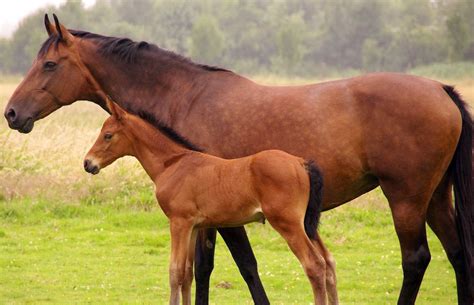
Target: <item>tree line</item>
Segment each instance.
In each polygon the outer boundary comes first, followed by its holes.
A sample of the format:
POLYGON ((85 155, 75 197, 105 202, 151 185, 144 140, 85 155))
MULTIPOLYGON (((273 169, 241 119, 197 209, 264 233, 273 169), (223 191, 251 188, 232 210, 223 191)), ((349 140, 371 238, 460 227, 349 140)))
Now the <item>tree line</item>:
POLYGON ((129 37, 135 40, 144 40, 189 57, 198 62, 220 66, 242 73, 252 74, 267 73, 308 76, 315 76, 347 70, 372 71, 405 71, 417 66, 443 62, 474 61, 474 1, 470 0, 259 0, 205 0, 201 1, 183 0, 99 0, 92 6, 87 8, 79 1, 70 0, 58 7, 46 7, 25 18, 10 39, 0 39, 0 73, 23 73, 28 69, 46 35, 43 24, 43 13, 56 13, 67 27, 84 30, 110 36, 129 37))

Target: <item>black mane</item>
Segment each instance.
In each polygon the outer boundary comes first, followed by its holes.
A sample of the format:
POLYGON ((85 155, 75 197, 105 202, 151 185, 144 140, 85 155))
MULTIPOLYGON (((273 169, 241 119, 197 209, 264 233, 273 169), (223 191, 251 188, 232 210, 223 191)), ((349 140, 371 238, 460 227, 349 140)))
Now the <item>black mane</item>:
POLYGON ((40 57, 46 54, 47 50, 48 51, 52 44, 54 44, 57 49, 57 47, 60 40, 58 35, 51 35, 44 41, 38 53, 38 57, 40 57))
MULTIPOLYGON (((120 60, 129 63, 134 63, 139 56, 146 50, 155 52, 166 58, 172 59, 182 63, 188 64, 208 71, 221 71, 230 72, 229 70, 218 67, 195 63, 191 60, 185 57, 170 51, 160 48, 156 45, 144 41, 136 42, 128 38, 109 37, 89 32, 77 30, 68 30, 73 36, 85 39, 93 39, 98 43, 99 51, 102 55, 107 57, 114 56, 120 60)), ((58 35, 52 35, 43 43, 37 56, 43 56, 51 46, 53 44, 57 47, 60 40, 58 35)))
POLYGON ((156 128, 171 140, 176 143, 186 148, 194 151, 203 152, 203 150, 196 146, 184 137, 179 134, 174 130, 170 127, 161 122, 150 113, 145 111, 141 111, 136 114, 156 128))

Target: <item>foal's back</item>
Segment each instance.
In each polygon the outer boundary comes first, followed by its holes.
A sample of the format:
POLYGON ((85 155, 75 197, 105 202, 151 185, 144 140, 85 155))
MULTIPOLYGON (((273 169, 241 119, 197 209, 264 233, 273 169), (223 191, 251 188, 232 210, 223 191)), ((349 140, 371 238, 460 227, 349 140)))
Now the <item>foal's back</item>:
POLYGON ((211 227, 236 226, 255 221, 263 221, 263 214, 274 213, 274 209, 289 208, 297 211, 301 210, 303 217, 307 204, 309 192, 309 182, 303 159, 278 150, 267 150, 248 157, 227 160, 197 152, 189 153, 167 169, 157 182, 156 196, 165 214, 170 215, 169 211, 173 210, 173 217, 189 217, 196 214, 197 227, 211 227), (272 207, 266 204, 272 202, 272 207))

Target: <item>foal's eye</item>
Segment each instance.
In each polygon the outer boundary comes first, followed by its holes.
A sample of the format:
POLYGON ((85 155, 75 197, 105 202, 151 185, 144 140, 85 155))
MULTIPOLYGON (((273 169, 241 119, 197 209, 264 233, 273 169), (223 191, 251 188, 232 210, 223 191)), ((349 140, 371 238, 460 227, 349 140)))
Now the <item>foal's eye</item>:
POLYGON ((44 69, 50 71, 54 70, 56 67, 57 65, 58 64, 52 61, 46 61, 44 64, 44 69))
POLYGON ((113 135, 110 133, 106 133, 104 136, 104 140, 106 141, 110 141, 113 135))

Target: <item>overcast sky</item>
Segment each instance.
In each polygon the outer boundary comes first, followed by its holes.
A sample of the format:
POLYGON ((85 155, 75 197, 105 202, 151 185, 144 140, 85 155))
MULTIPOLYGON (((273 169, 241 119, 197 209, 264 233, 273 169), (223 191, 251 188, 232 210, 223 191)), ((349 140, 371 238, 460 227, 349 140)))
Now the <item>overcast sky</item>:
MULTIPOLYGON (((8 0, 6 1, 2 1, 1 5, 0 14, 0 37, 10 37, 10 36, 24 17, 42 7, 49 5, 53 5, 57 6, 60 4, 65 2, 67 0, 8 0)), ((86 7, 88 7, 94 4, 96 0, 82 0, 86 7)))

